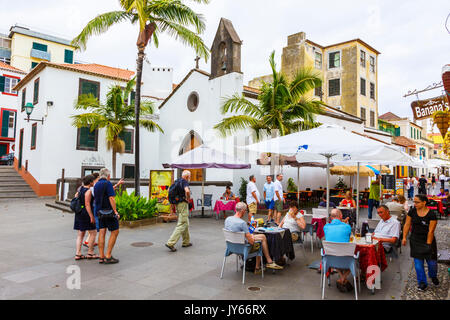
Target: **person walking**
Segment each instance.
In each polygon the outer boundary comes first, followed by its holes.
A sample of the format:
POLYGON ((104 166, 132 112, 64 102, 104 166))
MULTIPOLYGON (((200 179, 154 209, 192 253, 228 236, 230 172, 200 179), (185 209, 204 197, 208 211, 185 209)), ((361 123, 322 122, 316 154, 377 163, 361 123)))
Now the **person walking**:
POLYGON ((246 201, 248 208, 248 220, 250 223, 252 217, 257 214, 257 209, 260 199, 260 195, 258 190, 256 186, 256 179, 254 175, 249 176, 249 181, 247 185, 247 196, 246 201))
POLYGON ((435 195, 436 191, 435 193, 436 183, 436 177, 434 173, 433 172, 431 179, 431 195, 435 195))
POLYGON ((99 173, 99 179, 94 188, 94 201, 95 211, 99 221, 99 230, 98 245, 100 258, 99 263, 106 264, 114 264, 120 261, 112 256, 112 252, 119 233, 119 222, 120 216, 117 211, 115 200, 115 192, 112 184, 110 181, 110 170, 106 168, 102 168, 99 173), (106 233, 107 228, 110 232, 110 235, 107 247, 106 254, 104 253, 106 233))
POLYGON ((406 185, 408 197, 408 200, 412 200, 414 196, 414 185, 412 179, 413 178, 408 177, 407 180, 406 185))
POLYGON ((90 259, 97 259, 100 257, 94 254, 94 249, 93 243, 95 238, 96 232, 96 227, 95 222, 94 215, 92 211, 92 203, 91 198, 88 198, 86 194, 93 185, 94 180, 94 176, 88 175, 83 178, 83 184, 78 192, 78 197, 80 198, 81 202, 82 209, 80 213, 76 213, 74 219, 74 230, 78 230, 78 233, 76 243, 76 251, 75 260, 90 259), (89 244, 87 256, 81 255, 82 242, 84 238, 86 231, 89 233, 91 240, 89 244))
POLYGON ((180 200, 176 205, 176 212, 178 215, 178 220, 177 225, 171 236, 165 245, 172 253, 178 250, 175 247, 175 246, 181 236, 183 240, 182 243, 182 247, 189 247, 193 245, 190 241, 189 226, 189 202, 191 194, 189 186, 189 182, 191 177, 191 172, 185 169, 182 173, 182 178, 174 182, 178 184, 176 193, 177 193, 180 200))
POLYGON ((440 176, 439 177, 440 182, 441 184, 441 188, 444 189, 445 189, 445 184, 446 176, 444 175, 444 171, 442 171, 440 176))
POLYGON ((377 209, 380 203, 380 187, 382 192, 384 187, 381 182, 381 176, 377 174, 376 179, 376 180, 372 181, 370 187, 368 203, 368 219, 372 219, 372 212, 374 207, 377 209))
POLYGON ((283 194, 283 188, 281 182, 283 179, 283 174, 279 173, 276 177, 276 180, 274 184, 275 190, 275 198, 274 196, 275 204, 275 208, 274 212, 275 218, 275 222, 276 224, 280 224, 281 215, 285 201, 283 194))
POLYGON ((419 180, 419 188, 418 193, 423 195, 427 195, 426 187, 428 182, 424 174, 422 174, 420 179, 419 180))
POLYGON ((439 281, 437 277, 437 244, 434 234, 437 224, 436 212, 427 208, 427 196, 419 194, 414 199, 414 206, 408 213, 403 230, 402 246, 406 246, 407 236, 411 227, 410 246, 411 250, 410 255, 414 260, 414 264, 416 272, 418 284, 418 289, 421 291, 425 291, 428 285, 424 267, 424 260, 427 260, 428 270, 428 274, 434 285, 439 285, 439 281))
POLYGON ((413 189, 413 194, 412 198, 414 198, 415 193, 416 195, 416 190, 418 194, 418 179, 414 176, 412 176, 411 181, 412 181, 413 189))
POLYGON ((268 217, 267 221, 273 221, 274 198, 275 193, 274 188, 274 183, 272 182, 272 178, 269 174, 266 178, 266 182, 267 181, 264 185, 263 189, 263 193, 266 207, 268 210, 268 217))

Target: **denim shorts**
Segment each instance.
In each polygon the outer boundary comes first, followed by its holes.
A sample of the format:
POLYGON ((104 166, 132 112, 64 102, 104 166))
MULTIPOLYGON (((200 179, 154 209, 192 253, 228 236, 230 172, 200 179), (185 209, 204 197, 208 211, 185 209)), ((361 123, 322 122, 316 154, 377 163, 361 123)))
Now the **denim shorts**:
POLYGON ((273 200, 265 200, 265 204, 268 210, 269 209, 274 209, 275 205, 275 201, 273 200))

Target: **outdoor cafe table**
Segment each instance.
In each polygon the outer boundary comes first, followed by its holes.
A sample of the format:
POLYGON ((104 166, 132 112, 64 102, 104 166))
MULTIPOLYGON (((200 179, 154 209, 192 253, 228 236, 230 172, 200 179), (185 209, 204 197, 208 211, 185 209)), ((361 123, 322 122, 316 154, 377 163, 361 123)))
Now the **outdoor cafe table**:
POLYGON ((269 253, 274 262, 280 261, 286 254, 290 260, 295 260, 295 253, 293 245, 291 233, 289 229, 285 228, 274 227, 268 228, 260 227, 255 229, 254 234, 264 234, 266 237, 268 245, 269 253))
POLYGON ((361 273, 362 278, 366 279, 367 269, 369 266, 374 265, 379 266, 382 272, 387 268, 387 262, 384 249, 383 248, 382 243, 374 239, 371 244, 366 243, 364 236, 358 240, 354 237, 352 242, 356 243, 355 254, 359 253, 359 262, 361 273))
MULTIPOLYGON (((218 217, 219 217, 220 211, 227 211, 225 210, 235 211, 236 203, 238 203, 234 200, 228 200, 220 199, 215 202, 214 211, 216 212, 217 216, 218 217)), ((224 217, 225 219, 225 215, 224 213, 224 217)))
POLYGON ((437 210, 440 215, 442 215, 444 210, 443 209, 443 204, 442 200, 446 198, 442 197, 443 198, 439 197, 435 198, 432 196, 428 196, 428 199, 431 200, 436 201, 438 205, 437 210))

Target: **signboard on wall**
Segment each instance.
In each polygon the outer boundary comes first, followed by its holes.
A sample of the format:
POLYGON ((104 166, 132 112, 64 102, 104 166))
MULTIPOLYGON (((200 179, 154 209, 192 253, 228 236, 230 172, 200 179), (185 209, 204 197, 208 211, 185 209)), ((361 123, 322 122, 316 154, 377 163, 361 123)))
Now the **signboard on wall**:
POLYGON ((412 101, 411 106, 415 120, 420 120, 430 118, 434 112, 439 111, 450 110, 448 98, 445 95, 440 96, 424 100, 412 101))
POLYGON ((404 183, 403 179, 396 179, 395 186, 395 194, 398 195, 404 195, 404 183))
POLYGON ((385 189, 394 190, 395 186, 395 176, 393 175, 382 175, 382 184, 383 184, 385 189))
POLYGON ((159 213, 170 213, 170 204, 168 200, 168 193, 170 185, 172 185, 174 181, 174 170, 150 170, 150 176, 149 191, 150 199, 157 198, 157 209, 159 213))

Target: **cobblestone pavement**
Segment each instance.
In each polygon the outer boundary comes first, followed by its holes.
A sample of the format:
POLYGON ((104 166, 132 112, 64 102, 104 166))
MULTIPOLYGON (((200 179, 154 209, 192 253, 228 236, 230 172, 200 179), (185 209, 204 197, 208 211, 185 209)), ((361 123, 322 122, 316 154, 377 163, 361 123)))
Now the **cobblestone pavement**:
MULTIPOLYGON (((438 263, 438 278, 440 282, 440 286, 434 286, 430 281, 426 291, 422 292, 417 289, 417 282, 416 273, 412 263, 411 265, 411 269, 409 273, 406 286, 402 295, 402 300, 442 300, 449 299, 449 291, 450 285, 448 269, 450 265, 442 263, 438 263)), ((435 236, 437 241, 438 250, 450 250, 450 219, 442 219, 438 220, 438 224, 435 232, 435 236)), ((427 273, 428 268, 424 267, 427 273)))

